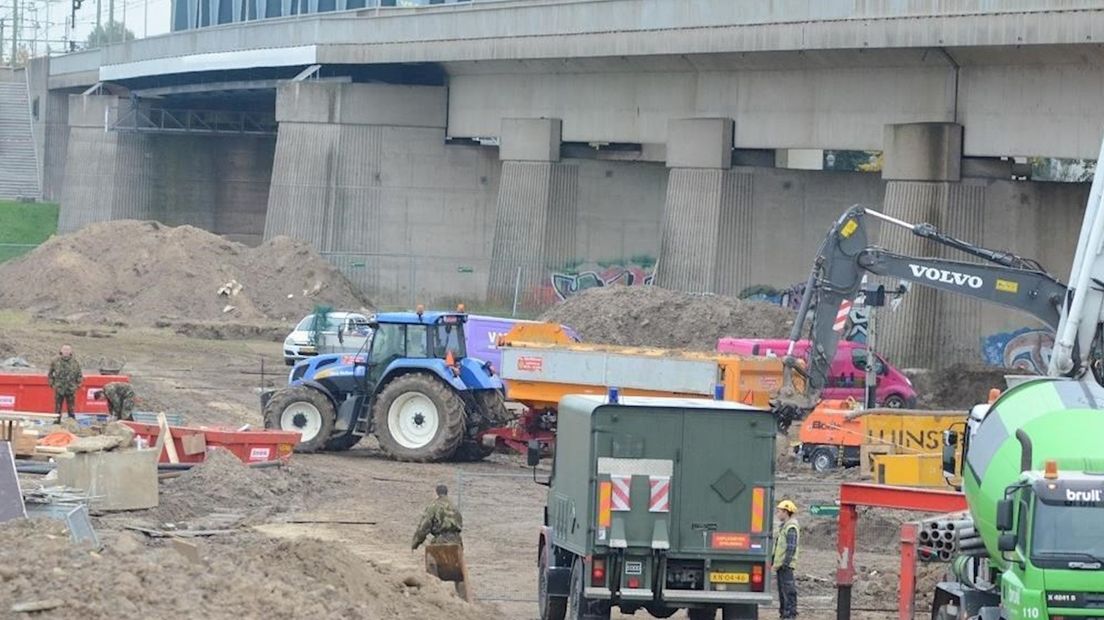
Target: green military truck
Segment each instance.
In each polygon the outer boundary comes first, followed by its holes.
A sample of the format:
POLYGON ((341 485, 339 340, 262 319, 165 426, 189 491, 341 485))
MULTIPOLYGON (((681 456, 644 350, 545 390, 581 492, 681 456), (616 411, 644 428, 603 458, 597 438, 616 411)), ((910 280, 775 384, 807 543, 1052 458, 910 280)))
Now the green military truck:
MULTIPOLYGON (((555 455, 538 548, 540 618, 546 620, 609 618, 613 606, 628 614, 643 608, 656 617, 668 618, 679 609, 688 609, 691 620, 714 618, 719 608, 724 619, 757 619, 759 605, 772 602, 768 564, 771 547, 774 464, 775 418, 768 411, 736 403, 698 399, 626 397, 619 400, 613 390, 610 397, 571 395, 560 401, 555 455)), ((533 466, 540 456, 535 445, 528 455, 533 466)))

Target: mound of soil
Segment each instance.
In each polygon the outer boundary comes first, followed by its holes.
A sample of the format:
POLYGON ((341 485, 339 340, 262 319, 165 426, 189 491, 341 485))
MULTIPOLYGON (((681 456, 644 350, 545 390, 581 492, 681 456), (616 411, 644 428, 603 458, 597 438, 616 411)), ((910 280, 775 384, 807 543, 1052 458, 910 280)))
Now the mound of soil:
POLYGON ((448 585, 423 575, 416 575, 362 560, 340 546, 312 539, 278 541, 252 536, 187 541, 194 546, 198 560, 190 559, 171 544, 153 543, 126 532, 105 532, 105 548, 99 552, 71 544, 67 535, 56 521, 20 520, 0 524, 0 542, 8 551, 0 572, 0 614, 7 616, 14 605, 37 603, 48 608, 41 617, 60 618, 165 618, 182 616, 224 619, 256 618, 384 618, 406 620, 433 618, 468 620, 499 617, 493 611, 468 604, 457 597, 448 585))
POLYGON ((612 286, 592 289, 571 297, 543 314, 542 320, 564 324, 576 330, 584 341, 629 346, 643 346, 702 351, 713 351, 720 337, 771 338, 787 338, 795 316, 793 312, 776 305, 715 295, 682 293, 652 286, 638 287, 612 286))
POLYGON ((253 249, 191 226, 169 227, 150 221, 121 220, 93 224, 77 232, 52 238, 25 256, 0 264, 0 307, 28 311, 34 315, 80 321, 151 325, 160 320, 184 319, 191 321, 245 321, 261 319, 295 320, 311 312, 319 304, 354 310, 370 305, 337 270, 305 244, 281 236, 253 249))
MULTIPOLYGON (((859 550, 868 551, 882 551, 893 548, 900 541, 900 529, 901 523, 919 518, 916 513, 875 508, 859 508, 859 517, 856 532, 856 545, 859 550)), ((838 521, 834 518, 823 518, 807 517, 803 522, 802 540, 810 549, 835 550, 837 543, 838 521)))
POLYGON ((956 364, 944 369, 929 371, 910 371, 909 376, 918 394, 918 407, 928 409, 966 410, 976 404, 986 402, 990 388, 1006 389, 1005 374, 1023 374, 1017 371, 997 367, 969 364, 956 364))
POLYGON ((178 478, 167 480, 162 484, 158 507, 141 514, 142 518, 168 522, 185 521, 213 513, 236 513, 244 516, 259 517, 291 507, 291 502, 299 497, 303 484, 287 467, 251 468, 228 451, 222 448, 209 451, 204 462, 187 471, 178 478))

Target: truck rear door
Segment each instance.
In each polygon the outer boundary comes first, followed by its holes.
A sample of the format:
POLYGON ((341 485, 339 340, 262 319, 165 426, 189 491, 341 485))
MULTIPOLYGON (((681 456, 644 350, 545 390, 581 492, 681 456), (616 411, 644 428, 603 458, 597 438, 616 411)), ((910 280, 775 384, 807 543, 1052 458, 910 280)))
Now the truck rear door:
POLYGON ((672 492, 676 502, 672 513, 671 554, 734 553, 741 555, 764 556, 769 549, 775 430, 771 415, 752 412, 727 415, 690 412, 683 419, 681 457, 672 482, 672 492))

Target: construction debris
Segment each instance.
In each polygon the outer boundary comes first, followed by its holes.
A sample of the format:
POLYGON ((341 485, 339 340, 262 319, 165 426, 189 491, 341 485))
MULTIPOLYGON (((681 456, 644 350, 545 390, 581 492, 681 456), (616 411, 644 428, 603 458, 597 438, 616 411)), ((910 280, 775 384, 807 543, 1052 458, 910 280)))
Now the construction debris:
POLYGON ((542 315, 542 320, 564 324, 576 330, 584 341, 629 346, 645 346, 702 351, 714 351, 720 337, 771 338, 787 338, 794 319, 794 312, 776 305, 708 294, 682 293, 652 286, 611 286, 587 290, 571 297, 542 315))

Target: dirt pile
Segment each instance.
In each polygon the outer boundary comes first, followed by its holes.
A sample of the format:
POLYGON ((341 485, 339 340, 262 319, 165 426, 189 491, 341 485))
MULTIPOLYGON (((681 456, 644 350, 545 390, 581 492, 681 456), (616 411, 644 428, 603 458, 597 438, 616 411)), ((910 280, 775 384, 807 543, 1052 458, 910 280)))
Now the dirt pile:
POLYGON ((248 535, 187 542, 194 546, 195 559, 190 559, 172 544, 152 543, 131 533, 104 532, 105 548, 99 552, 71 544, 55 521, 18 520, 0 525, 0 542, 8 551, 0 571, 0 615, 7 617, 13 605, 36 603, 50 608, 43 616, 53 618, 136 618, 185 616, 212 618, 386 618, 400 620, 439 618, 470 620, 499 617, 493 611, 462 602, 447 585, 428 577, 361 560, 338 545, 310 539, 278 541, 248 535))
POLYGON ((0 308, 12 308, 51 318, 85 321, 151 325, 161 320, 216 321, 243 321, 263 319, 295 320, 309 313, 318 304, 355 310, 369 304, 343 276, 307 245, 281 236, 253 249, 191 226, 169 227, 154 222, 121 220, 94 224, 72 234, 54 237, 25 256, 0 265, 0 308))
MULTIPOLYGON (((859 517, 856 532, 856 545, 859 550, 878 552, 893 548, 900 538, 900 523, 919 518, 918 513, 870 508, 859 508, 859 517)), ((803 522, 803 540, 810 549, 835 550, 837 542, 838 522, 835 518, 819 518, 809 517, 803 522)))
POLYGON ((1017 374, 1018 371, 989 366, 966 364, 956 364, 941 370, 908 372, 918 394, 918 407, 926 409, 941 409, 964 410, 978 403, 986 402, 989 390, 993 388, 1006 389, 1005 374, 1017 374))
POLYGON ((216 449, 209 452, 205 461, 191 469, 178 478, 166 480, 161 486, 159 506, 143 513, 136 513, 144 519, 165 522, 189 521, 212 513, 240 514, 244 517, 260 517, 287 509, 301 499, 302 481, 286 466, 255 468, 247 466, 227 450, 216 449))
POLYGON ((543 320, 564 324, 576 330, 584 341, 629 346, 646 346, 703 351, 714 351, 720 337, 786 338, 794 319, 794 312, 774 305, 721 296, 683 293, 650 286, 643 287, 613 286, 592 289, 571 297, 542 315, 543 320))

